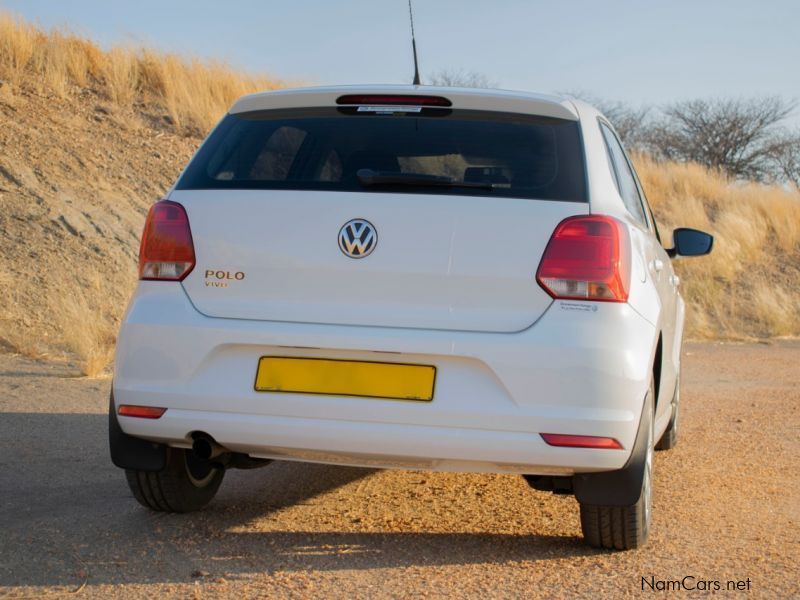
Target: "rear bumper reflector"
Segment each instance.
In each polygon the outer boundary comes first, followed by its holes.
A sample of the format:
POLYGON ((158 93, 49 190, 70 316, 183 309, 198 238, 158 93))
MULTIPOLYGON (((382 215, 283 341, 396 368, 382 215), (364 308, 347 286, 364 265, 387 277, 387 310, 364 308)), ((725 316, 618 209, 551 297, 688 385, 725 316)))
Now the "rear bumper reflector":
POLYGON ((152 419, 158 419, 166 412, 166 408, 146 406, 128 405, 120 405, 118 408, 118 414, 121 416, 141 418, 152 419))
POLYGON ((608 437, 577 435, 543 433, 539 433, 546 443, 551 446, 600 449, 624 449, 618 440, 608 437))

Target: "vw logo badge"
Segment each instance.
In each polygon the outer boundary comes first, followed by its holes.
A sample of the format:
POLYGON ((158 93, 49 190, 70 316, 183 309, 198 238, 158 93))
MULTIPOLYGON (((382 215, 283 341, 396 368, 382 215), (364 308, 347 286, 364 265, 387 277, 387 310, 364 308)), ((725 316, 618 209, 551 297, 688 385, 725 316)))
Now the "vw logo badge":
POLYGON ((377 231, 374 226, 370 222, 363 219, 352 219, 343 225, 339 232, 338 243, 341 250, 346 256, 356 259, 363 258, 371 254, 377 244, 377 231))

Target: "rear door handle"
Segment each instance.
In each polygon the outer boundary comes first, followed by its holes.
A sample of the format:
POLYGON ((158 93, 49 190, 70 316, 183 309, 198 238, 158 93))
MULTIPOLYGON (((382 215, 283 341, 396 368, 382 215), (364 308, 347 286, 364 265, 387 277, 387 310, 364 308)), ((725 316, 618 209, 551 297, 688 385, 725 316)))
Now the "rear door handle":
POLYGON ((660 259, 654 259, 651 264, 652 268, 655 272, 659 272, 663 270, 664 264, 660 259))
POLYGON ((673 286, 677 287, 679 285, 680 281, 680 280, 679 276, 675 275, 670 276, 670 280, 673 286))

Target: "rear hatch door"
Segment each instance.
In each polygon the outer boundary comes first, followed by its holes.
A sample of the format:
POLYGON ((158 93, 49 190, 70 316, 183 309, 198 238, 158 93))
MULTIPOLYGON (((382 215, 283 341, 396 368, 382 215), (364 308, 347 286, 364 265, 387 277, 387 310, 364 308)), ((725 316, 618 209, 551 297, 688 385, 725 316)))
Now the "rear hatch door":
POLYGON ((383 114, 331 108, 258 111, 227 116, 196 156, 169 198, 187 207, 198 265, 182 284, 197 310, 212 317, 309 323, 498 332, 514 332, 527 328, 541 316, 552 300, 535 282, 535 272, 551 234, 559 222, 570 215, 587 213, 583 156, 576 122, 562 119, 485 112, 431 109, 383 114), (374 237, 363 249, 340 243, 343 226, 355 219, 372 230, 374 237), (414 180, 420 176, 439 178, 435 185, 414 180))

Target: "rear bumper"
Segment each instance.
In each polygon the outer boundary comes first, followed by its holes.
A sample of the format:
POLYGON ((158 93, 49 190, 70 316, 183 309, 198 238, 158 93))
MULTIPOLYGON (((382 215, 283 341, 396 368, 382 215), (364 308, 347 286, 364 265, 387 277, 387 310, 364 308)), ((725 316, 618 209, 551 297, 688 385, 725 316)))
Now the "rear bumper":
POLYGON ((180 285, 160 282, 141 282, 122 324, 115 365, 114 392, 117 403, 168 407, 160 420, 119 417, 120 426, 126 434, 188 448, 193 432, 204 431, 228 449, 254 456, 365 466, 547 474, 565 474, 619 469, 626 463, 636 435, 643 399, 648 387, 657 332, 653 326, 625 304, 554 302, 534 326, 520 333, 504 334, 338 326, 209 318, 195 310, 180 285), (411 402, 349 397, 255 392, 253 386, 258 360, 263 355, 302 356, 426 364, 437 366, 436 391, 432 402, 411 402), (604 436, 619 439, 625 450, 596 450, 550 447, 539 437, 541 432, 604 436))

